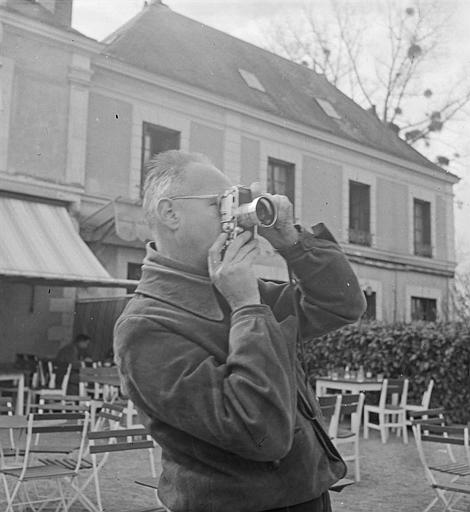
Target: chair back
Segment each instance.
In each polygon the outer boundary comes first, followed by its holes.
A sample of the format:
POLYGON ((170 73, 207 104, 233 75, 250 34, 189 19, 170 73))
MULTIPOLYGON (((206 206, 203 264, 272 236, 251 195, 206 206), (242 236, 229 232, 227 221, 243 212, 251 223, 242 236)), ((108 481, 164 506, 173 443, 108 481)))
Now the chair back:
POLYGON ((34 437, 41 435, 41 444, 48 445, 55 445, 57 438, 64 434, 68 436, 74 432, 79 439, 79 446, 77 455, 73 467, 74 472, 78 474, 87 438, 86 436, 89 424, 89 416, 88 412, 67 412, 63 413, 33 413, 29 414, 24 453, 22 473, 21 480, 27 468, 31 463, 31 454, 41 451, 39 446, 34 441, 34 437))
POLYGON ((409 383, 408 379, 403 378, 393 379, 387 379, 387 378, 383 380, 379 402, 379 408, 385 408, 387 404, 391 404, 398 400, 394 405, 399 405, 400 407, 404 407, 407 401, 408 387, 409 383))
POLYGON ((363 408, 365 397, 364 393, 360 393, 356 394, 344 394, 342 395, 340 411, 340 419, 345 415, 351 415, 351 430, 354 434, 358 434, 360 429, 363 408))
POLYGON ((96 416, 96 421, 93 427, 93 431, 105 430, 118 429, 124 412, 124 405, 119 403, 114 403, 104 402, 101 407, 99 411, 96 416))
POLYGON ((424 392, 422 398, 422 402, 421 404, 423 408, 428 409, 429 409, 432 391, 433 391, 434 384, 434 380, 430 378, 427 388, 424 392))
POLYGON ((63 395, 66 395, 70 378, 72 368, 72 364, 68 364, 66 371, 62 380, 61 386, 60 389, 63 395))
POLYGON ((326 425, 328 429, 328 433, 331 438, 336 437, 338 429, 342 396, 341 394, 336 394, 334 395, 327 395, 319 396, 318 399, 321 411, 326 425))
POLYGON ((409 411, 409 414, 411 421, 412 426, 419 424, 428 423, 440 425, 445 425, 445 408, 435 408, 433 409, 419 410, 413 411, 409 411))

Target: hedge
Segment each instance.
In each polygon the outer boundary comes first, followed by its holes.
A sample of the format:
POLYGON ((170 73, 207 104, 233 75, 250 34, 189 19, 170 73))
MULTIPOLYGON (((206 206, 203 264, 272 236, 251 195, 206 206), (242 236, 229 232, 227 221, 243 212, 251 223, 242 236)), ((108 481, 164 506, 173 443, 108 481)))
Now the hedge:
POLYGON ((390 324, 360 322, 341 329, 319 338, 313 339, 304 343, 303 357, 310 379, 314 382, 315 376, 326 375, 329 369, 349 365, 352 370, 357 370, 361 364, 366 371, 370 371, 374 374, 383 373, 391 378, 406 376, 410 381, 408 397, 408 403, 420 403, 422 394, 431 378, 435 381, 431 402, 432 407, 444 407, 453 422, 464 423, 470 422, 470 326, 456 322, 438 323, 421 322, 390 324))

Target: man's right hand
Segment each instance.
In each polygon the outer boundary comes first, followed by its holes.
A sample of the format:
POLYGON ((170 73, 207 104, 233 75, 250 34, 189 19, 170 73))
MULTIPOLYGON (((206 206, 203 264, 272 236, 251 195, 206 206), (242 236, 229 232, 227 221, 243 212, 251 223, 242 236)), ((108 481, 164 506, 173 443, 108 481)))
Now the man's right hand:
POLYGON ((236 237, 226 249, 222 260, 222 254, 227 238, 227 233, 221 233, 208 251, 208 262, 209 276, 216 287, 227 301, 233 311, 245 305, 260 304, 260 298, 256 276, 253 270, 254 261, 259 252, 259 243, 257 239, 252 239, 252 235, 249 231, 245 231, 236 237))

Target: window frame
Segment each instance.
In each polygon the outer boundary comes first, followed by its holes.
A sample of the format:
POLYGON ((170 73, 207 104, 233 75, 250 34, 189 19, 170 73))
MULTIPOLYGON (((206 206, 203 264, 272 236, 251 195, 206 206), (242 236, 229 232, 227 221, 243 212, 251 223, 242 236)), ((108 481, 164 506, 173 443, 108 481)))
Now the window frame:
POLYGON ((147 162, 146 155, 147 150, 146 145, 146 140, 147 134, 146 130, 150 130, 155 132, 153 135, 158 136, 156 132, 161 134, 165 134, 170 137, 173 136, 177 138, 177 147, 162 148, 161 151, 153 151, 153 145, 152 141, 148 159, 159 153, 171 149, 181 149, 181 131, 166 127, 166 126, 159 125, 146 121, 142 121, 141 140, 141 161, 140 184, 141 195, 142 193, 145 180, 145 167, 147 162))
POLYGON ((371 218, 371 185, 357 180, 348 179, 348 210, 348 243, 369 247, 373 246, 372 245, 371 218), (361 217, 365 217, 367 226, 360 226, 356 229, 353 225, 353 220, 357 220, 353 216, 353 208, 363 205, 362 204, 363 197, 357 197, 352 202, 353 190, 358 191, 360 195, 366 192, 367 200, 367 208, 359 213, 357 216, 358 223, 361 224, 361 217))
POLYGON ((432 237, 432 205, 430 201, 424 200, 413 196, 413 215, 412 219, 413 241, 413 254, 416 256, 431 258, 433 257, 432 237), (418 220, 417 209, 421 209, 420 215, 421 219, 420 226, 417 225, 417 218, 418 220), (420 233, 420 237, 417 237, 417 233, 420 233), (418 241, 417 238, 421 238, 421 241, 418 241))
POLYGON ((286 195, 290 200, 295 211, 296 182, 296 164, 292 162, 289 162, 268 156, 266 170, 267 173, 266 178, 266 192, 273 194, 279 194, 286 195), (271 181, 271 170, 275 167, 282 168, 286 171, 286 192, 277 191, 274 186, 271 190, 270 182, 276 183, 274 176, 271 181))
POLYGON ((438 302, 436 298, 424 297, 411 295, 410 300, 410 315, 411 321, 418 321, 433 322, 437 321, 438 313, 438 302), (427 311, 430 306, 433 310, 433 318, 413 318, 415 307, 412 305, 418 301, 422 302, 421 306, 425 305, 424 306, 424 314, 427 315, 429 311, 427 311), (431 306, 431 302, 434 302, 433 306, 431 306))

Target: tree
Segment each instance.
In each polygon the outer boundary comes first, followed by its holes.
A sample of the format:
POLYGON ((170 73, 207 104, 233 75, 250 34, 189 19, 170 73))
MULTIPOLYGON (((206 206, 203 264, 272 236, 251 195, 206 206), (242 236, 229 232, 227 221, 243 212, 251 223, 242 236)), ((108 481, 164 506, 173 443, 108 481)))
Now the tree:
MULTIPOLYGON (((441 84, 437 78, 436 69, 446 70, 446 63, 441 50, 445 45, 450 24, 449 17, 442 10, 442 3, 418 0, 410 0, 407 4, 394 0, 359 1, 354 2, 343 0, 324 0, 321 5, 315 1, 305 5, 292 17, 286 17, 272 21, 265 30, 265 45, 268 49, 325 75, 328 80, 361 105, 376 114, 382 122, 397 132, 404 140, 413 145, 429 147, 447 124, 465 112, 465 108, 470 102, 470 83, 466 76, 452 78, 449 73, 445 74, 441 84)), ((435 159, 438 164, 445 167, 460 154, 454 149, 451 155, 437 155, 435 159)))
POLYGON ((454 318, 470 327, 470 273, 461 272, 457 272, 455 278, 451 292, 451 305, 454 318))

